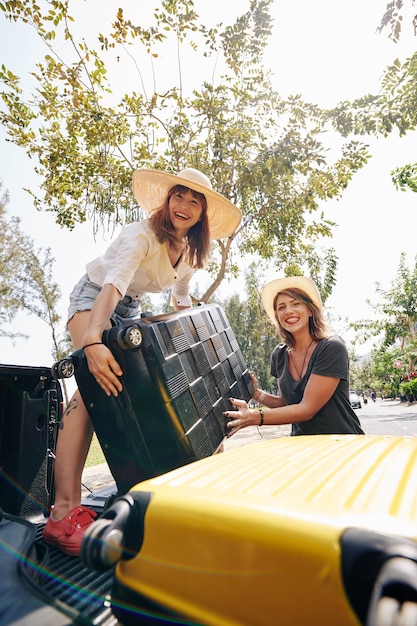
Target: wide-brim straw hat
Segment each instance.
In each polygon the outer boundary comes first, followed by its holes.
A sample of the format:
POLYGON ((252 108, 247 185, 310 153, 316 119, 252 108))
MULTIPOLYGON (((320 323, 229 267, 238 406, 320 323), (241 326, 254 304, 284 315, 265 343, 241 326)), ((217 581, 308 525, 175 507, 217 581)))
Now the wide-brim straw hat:
POLYGON ((283 291, 296 288, 305 292, 309 297, 313 303, 321 309, 323 307, 321 298, 318 290, 312 279, 304 276, 291 276, 272 280, 263 287, 261 294, 262 301, 266 312, 269 317, 276 326, 277 322, 275 314, 274 301, 277 294, 283 291))
POLYGON ((207 203, 207 216, 210 232, 210 238, 214 240, 230 236, 240 224, 242 217, 240 209, 218 192, 213 191, 209 178, 198 170, 191 168, 186 168, 176 175, 160 170, 139 169, 134 172, 132 184, 134 197, 143 210, 148 213, 160 208, 166 199, 170 189, 177 185, 181 185, 205 195, 207 203))

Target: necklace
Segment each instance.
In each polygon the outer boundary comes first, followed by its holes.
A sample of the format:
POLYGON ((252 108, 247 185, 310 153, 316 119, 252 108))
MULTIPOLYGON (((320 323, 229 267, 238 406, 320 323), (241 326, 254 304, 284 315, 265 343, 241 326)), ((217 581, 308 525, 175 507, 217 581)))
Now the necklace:
POLYGON ((186 244, 183 239, 180 243, 173 243, 169 245, 168 252, 173 268, 176 269, 183 257, 186 246, 186 244))
POLYGON ((299 371, 296 366, 294 358, 292 355, 292 351, 290 349, 289 354, 290 356, 295 370, 300 380, 301 380, 303 373, 306 360, 307 356, 307 354, 310 348, 314 341, 314 339, 313 338, 307 347, 304 356, 301 370, 301 374, 299 371))
POLYGON ((182 251, 176 262, 174 263, 173 267, 175 270, 181 261, 183 256, 183 255, 182 251))

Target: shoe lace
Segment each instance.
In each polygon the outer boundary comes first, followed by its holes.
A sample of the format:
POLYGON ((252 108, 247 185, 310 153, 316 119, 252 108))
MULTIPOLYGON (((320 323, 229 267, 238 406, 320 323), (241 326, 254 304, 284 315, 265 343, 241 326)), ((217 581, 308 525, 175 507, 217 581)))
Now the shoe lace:
POLYGON ((73 534, 77 528, 83 529, 88 527, 94 520, 97 516, 96 512, 84 506, 80 506, 75 508, 68 517, 68 521, 66 527, 66 533, 69 535, 73 534))

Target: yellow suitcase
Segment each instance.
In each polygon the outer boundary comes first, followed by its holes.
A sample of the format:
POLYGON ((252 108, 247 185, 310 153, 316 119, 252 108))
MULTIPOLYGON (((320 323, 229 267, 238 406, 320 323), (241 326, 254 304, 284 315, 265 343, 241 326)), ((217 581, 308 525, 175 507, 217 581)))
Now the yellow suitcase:
POLYGON ((219 454, 138 484, 125 496, 116 501, 91 528, 84 541, 82 559, 92 568, 103 569, 117 562, 112 601, 113 611, 122 624, 199 624, 207 626, 285 626, 295 625, 344 626, 397 624, 390 615, 414 610, 417 619, 417 439, 397 437, 323 435, 274 439, 219 454))

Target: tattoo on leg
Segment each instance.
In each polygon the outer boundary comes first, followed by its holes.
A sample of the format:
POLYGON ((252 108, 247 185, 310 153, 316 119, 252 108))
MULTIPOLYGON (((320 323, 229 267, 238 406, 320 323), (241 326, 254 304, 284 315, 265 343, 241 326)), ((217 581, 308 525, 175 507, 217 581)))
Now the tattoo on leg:
POLYGON ((60 425, 60 429, 62 429, 64 425, 63 422, 64 422, 64 418, 68 415, 73 411, 77 409, 78 403, 76 399, 72 399, 67 406, 62 418, 60 425))
POLYGON ((69 403, 65 411, 64 415, 68 415, 69 413, 77 408, 78 404, 77 400, 74 397, 69 403))

